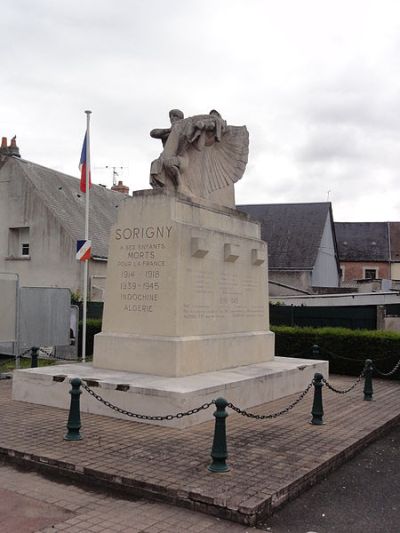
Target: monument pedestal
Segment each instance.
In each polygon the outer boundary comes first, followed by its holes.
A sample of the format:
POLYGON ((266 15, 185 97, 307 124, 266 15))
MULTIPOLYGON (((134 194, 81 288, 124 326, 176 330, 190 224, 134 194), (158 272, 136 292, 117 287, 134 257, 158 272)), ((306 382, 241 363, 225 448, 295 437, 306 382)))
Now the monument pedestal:
MULTIPOLYGON (((66 365, 16 371, 13 382, 13 399, 69 408, 69 378, 80 377, 104 399, 128 411, 151 416, 174 415, 200 406, 222 396, 244 410, 304 390, 316 371, 328 375, 328 362, 274 357, 274 335, 269 331, 266 245, 260 238, 260 226, 246 215, 232 209, 194 201, 163 189, 137 192, 119 208, 118 223, 112 227, 109 252, 106 291, 102 332, 95 337, 93 365, 66 365)), ((212 419, 213 407, 193 415, 170 421, 139 421, 182 428, 212 419)), ((81 411, 126 418, 85 393, 81 397, 81 411)))
MULTIPOLYGON (((328 376, 328 363, 324 361, 314 361, 281 357, 276 357, 272 361, 183 377, 171 378, 146 374, 100 369, 88 364, 69 364, 14 371, 13 386, 13 399, 68 409, 70 401, 70 378, 81 377, 98 394, 110 402, 122 408, 136 413, 154 416, 174 414, 196 408, 221 396, 241 408, 246 409, 304 390, 313 378, 315 372, 321 372, 324 376, 328 376)), ((215 408, 211 407, 193 415, 169 421, 148 421, 131 418, 135 421, 182 429, 212 419, 215 408)), ((114 411, 83 391, 80 398, 81 411, 129 420, 127 416, 114 411)))
POLYGON ((260 238, 260 226, 246 215, 236 210, 194 200, 160 189, 149 191, 139 191, 120 208, 118 222, 112 229, 110 243, 102 333, 95 336, 94 351, 94 367, 175 377, 190 375, 272 360, 274 351, 273 335, 268 329, 267 256, 266 244, 260 238))

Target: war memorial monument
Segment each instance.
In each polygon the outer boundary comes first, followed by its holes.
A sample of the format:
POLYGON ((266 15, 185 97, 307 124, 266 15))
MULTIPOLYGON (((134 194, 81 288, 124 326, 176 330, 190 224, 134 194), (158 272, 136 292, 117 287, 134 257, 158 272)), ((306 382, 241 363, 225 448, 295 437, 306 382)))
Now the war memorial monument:
MULTIPOLYGON (((235 208, 234 185, 243 176, 248 159, 249 139, 247 128, 228 125, 217 111, 185 118, 181 110, 171 110, 170 127, 152 130, 151 136, 161 141, 163 149, 159 157, 152 162, 150 172, 152 189, 134 192, 119 208, 117 223, 111 228, 102 332, 95 336, 93 364, 70 364, 16 371, 13 383, 13 398, 18 400, 67 408, 69 404, 69 379, 76 376, 87 382, 101 396, 122 408, 149 415, 166 415, 188 410, 221 396, 245 409, 303 390, 318 370, 327 376, 327 362, 274 357, 274 334, 269 330, 267 244, 260 239, 260 224, 235 208)), ((81 399, 81 410, 99 414, 125 417, 84 393, 81 399)), ((182 428, 212 418, 212 410, 204 410, 190 417, 149 423, 169 424, 182 428)))

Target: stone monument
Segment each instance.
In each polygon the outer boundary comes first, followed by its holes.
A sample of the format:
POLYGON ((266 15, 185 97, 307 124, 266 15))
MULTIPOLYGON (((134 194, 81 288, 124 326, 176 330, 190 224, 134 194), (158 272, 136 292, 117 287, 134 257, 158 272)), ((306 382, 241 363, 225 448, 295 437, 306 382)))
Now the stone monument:
POLYGON ((163 187, 186 195, 192 198, 202 198, 214 203, 235 208, 234 185, 243 175, 248 158, 249 135, 246 127, 228 126, 226 122, 216 110, 211 110, 208 115, 198 115, 184 119, 183 111, 177 110, 170 110, 171 127, 164 129, 153 129, 150 134, 152 137, 161 139, 163 144, 163 153, 151 164, 150 184, 155 188, 163 187))
POLYGON ((150 180, 154 191, 138 191, 120 210, 117 223, 111 233, 102 333, 95 337, 94 362, 95 367, 168 376, 185 376, 271 360, 273 356, 273 334, 268 331, 268 301, 266 267, 266 244, 260 240, 260 226, 246 215, 234 209, 234 194, 233 183, 243 176, 248 153, 248 133, 246 127, 228 126, 217 111, 184 119, 182 111, 170 111, 171 128, 151 131, 151 135, 163 141, 164 151, 152 164, 150 180))
MULTIPOLYGON (((77 376, 88 380, 100 395, 123 408, 150 415, 171 414, 193 408, 221 396, 245 408, 303 390, 317 370, 327 375, 327 363, 287 358, 274 358, 274 335, 269 331, 267 264, 267 244, 260 239, 260 224, 235 208, 234 183, 243 176, 248 156, 249 137, 246 127, 229 126, 217 111, 185 118, 180 110, 171 110, 169 128, 151 130, 151 136, 162 141, 163 151, 151 165, 150 180, 153 190, 137 191, 119 207, 117 222, 111 230, 102 332, 95 336, 93 365, 75 365, 18 372, 14 381, 14 398, 66 407, 68 395, 61 396, 60 382, 67 389, 68 380, 54 379, 55 372, 64 372, 65 378, 77 376), (45 396, 38 388, 40 379, 53 390, 45 396)), ((111 416, 122 416, 84 394, 82 409, 111 416)), ((173 421, 173 425, 184 427, 212 417, 211 410, 173 421)))

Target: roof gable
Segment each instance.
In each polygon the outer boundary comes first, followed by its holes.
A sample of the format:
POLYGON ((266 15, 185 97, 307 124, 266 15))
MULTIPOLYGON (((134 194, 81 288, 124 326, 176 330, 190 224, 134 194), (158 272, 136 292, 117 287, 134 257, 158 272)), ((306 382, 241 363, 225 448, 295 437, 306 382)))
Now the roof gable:
POLYGON ((331 205, 328 201, 323 203, 275 204, 241 205, 236 208, 247 213, 255 219, 261 222, 261 238, 268 243, 270 269, 297 269, 310 270, 314 267, 328 215, 332 221, 331 205))
MULTIPOLYGON (((76 178, 22 159, 9 158, 8 165, 3 166, 2 171, 23 175, 33 186, 45 204, 68 232, 74 240, 84 239, 85 226, 85 194, 80 191, 80 180, 76 178)), ((100 257, 107 257, 110 231, 112 224, 116 222, 117 216, 117 208, 127 195, 116 192, 94 184, 90 190, 89 227, 89 235, 92 242, 92 255, 100 257)))

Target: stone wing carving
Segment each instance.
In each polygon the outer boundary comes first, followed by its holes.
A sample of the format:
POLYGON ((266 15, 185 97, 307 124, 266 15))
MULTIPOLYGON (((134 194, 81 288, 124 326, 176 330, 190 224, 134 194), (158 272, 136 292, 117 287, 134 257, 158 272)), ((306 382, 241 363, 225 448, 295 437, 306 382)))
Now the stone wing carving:
POLYGON ((163 187, 172 188, 186 195, 203 198, 226 205, 234 206, 233 184, 242 177, 248 160, 249 136, 246 126, 229 126, 214 109, 207 115, 198 115, 184 119, 183 113, 178 110, 174 110, 170 112, 171 128, 152 130, 151 136, 162 139, 164 149, 159 158, 152 163, 150 182, 153 187, 163 187))
POLYGON ((191 144, 187 149, 188 164, 187 181, 188 188, 192 191, 201 191, 203 196, 236 183, 243 176, 246 166, 248 158, 249 135, 246 127, 227 126, 219 141, 216 140, 208 145, 206 144, 200 150, 195 144, 191 144))

